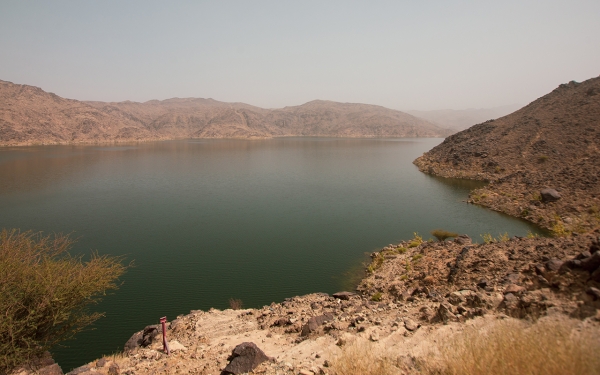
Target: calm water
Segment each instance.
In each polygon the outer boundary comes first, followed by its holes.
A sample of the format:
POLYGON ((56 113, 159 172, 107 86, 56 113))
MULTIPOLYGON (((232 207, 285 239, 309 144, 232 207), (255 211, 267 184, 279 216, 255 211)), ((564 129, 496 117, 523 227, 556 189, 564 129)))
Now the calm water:
POLYGON ((420 173, 412 163, 415 158, 440 143, 442 139, 394 139, 376 140, 299 138, 258 141, 212 140, 173 141, 116 146, 53 146, 0 149, 0 227, 49 232, 73 232, 79 239, 74 251, 82 254, 96 248, 101 254, 124 255, 137 264, 123 278, 124 284, 117 292, 106 297, 97 310, 106 312, 106 317, 95 324, 96 330, 82 333, 66 348, 57 349, 54 356, 66 371, 100 356, 120 351, 130 335, 166 315, 170 320, 193 309, 226 308, 230 297, 241 299, 246 307, 257 307, 292 296, 314 292, 332 293, 348 287, 348 272, 365 260, 364 253, 403 239, 409 239, 415 231, 428 238, 430 229, 441 228, 468 234, 476 240, 483 233, 521 235, 538 230, 524 222, 462 202, 475 182, 438 179, 420 173))

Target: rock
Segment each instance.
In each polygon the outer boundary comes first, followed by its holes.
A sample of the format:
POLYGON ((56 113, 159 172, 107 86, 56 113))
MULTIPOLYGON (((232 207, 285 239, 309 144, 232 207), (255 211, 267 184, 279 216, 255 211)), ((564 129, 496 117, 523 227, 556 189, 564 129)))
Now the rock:
POLYGON ((168 342, 169 350, 170 352, 181 351, 187 351, 187 348, 176 340, 173 340, 168 342))
POLYGON ((90 371, 90 367, 86 365, 82 366, 81 366, 67 373, 66 375, 74 375, 83 374, 89 371, 90 371))
POLYGON ((38 370, 37 374, 42 375, 63 375, 63 372, 59 365, 55 363, 55 364, 50 365, 42 368, 38 370))
POLYGON ((270 326, 274 326, 281 327, 291 325, 292 323, 290 319, 286 317, 283 317, 278 319, 270 326))
POLYGON ((519 305, 519 301, 517 297, 512 293, 508 293, 504 296, 503 303, 504 307, 509 311, 513 310, 518 309, 519 305))
POLYGON ((343 292, 338 292, 333 294, 333 297, 342 300, 348 300, 352 297, 357 295, 357 294, 352 292, 342 291, 343 292))
POLYGON ((305 369, 303 369, 299 371, 299 374, 302 375, 316 375, 313 372, 305 369))
POLYGON ((102 358, 96 362, 96 367, 100 368, 104 367, 107 363, 108 362, 106 358, 102 358))
POLYGON ((483 289, 485 289, 488 285, 488 280, 484 278, 483 279, 479 279, 481 280, 477 283, 477 286, 483 289))
POLYGON ((223 371, 226 374, 240 374, 247 373, 255 369, 260 364, 270 359, 265 355, 265 353, 252 342, 243 342, 235 347, 232 352, 232 353, 228 359, 230 361, 223 371))
POLYGON ((460 235, 454 239, 454 242, 461 245, 468 245, 472 243, 472 240, 468 235, 464 234, 462 235, 460 235))
POLYGON ((453 305, 458 305, 467 301, 467 297, 468 298, 475 294, 473 291, 469 290, 463 290, 451 293, 448 297, 448 301, 453 305))
POLYGON ((450 321, 453 322, 458 321, 458 319, 454 313, 452 311, 452 307, 450 304, 446 303, 442 303, 439 307, 436 315, 438 320, 446 324, 450 321))
POLYGON ((115 363, 111 363, 108 370, 108 375, 118 375, 120 374, 120 370, 119 366, 115 363))
POLYGON ((511 273, 513 274, 509 274, 505 277, 504 282, 510 284, 515 284, 520 282, 521 278, 521 274, 517 273, 511 273))
POLYGON ((586 293, 591 295, 593 296, 595 300, 600 299, 600 290, 594 287, 591 287, 586 290, 586 293))
POLYGON ((406 329, 410 331, 414 331, 418 329, 420 325, 411 319, 408 318, 404 320, 404 325, 406 329))
POLYGON ((125 344, 124 347, 124 351, 127 352, 131 351, 141 346, 141 344, 143 337, 143 332, 141 331, 132 335, 125 344))
POLYGON ((564 262, 563 262, 556 258, 553 258, 546 262, 546 268, 551 271, 559 271, 562 266, 564 262))
POLYGON ((587 271, 592 272, 599 267, 600 267, 600 252, 595 252, 591 257, 581 260, 581 268, 587 271))
POLYGON ((505 294, 514 294, 521 293, 527 290, 523 287, 515 284, 509 284, 504 291, 505 294))
POLYGON ((374 342, 379 341, 379 335, 378 331, 374 331, 370 333, 369 338, 370 340, 374 342))
POLYGON ((542 189, 540 192, 541 197, 543 202, 553 202, 557 201, 562 198, 561 197, 560 193, 553 189, 547 188, 546 189, 542 189))
POLYGON ((306 324, 302 327, 301 336, 306 336, 314 332, 322 325, 326 322, 333 320, 333 315, 329 314, 325 314, 319 316, 311 317, 306 324))

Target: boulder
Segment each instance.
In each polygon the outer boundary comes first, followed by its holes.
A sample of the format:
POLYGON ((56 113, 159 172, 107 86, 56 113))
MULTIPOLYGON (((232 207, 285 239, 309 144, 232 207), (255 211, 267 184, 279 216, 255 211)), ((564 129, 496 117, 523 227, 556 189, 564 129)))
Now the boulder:
POLYGON ((556 258, 551 258, 546 264, 546 268, 551 271, 559 271, 563 264, 563 262, 556 258))
POLYGON ((464 234, 462 235, 460 235, 454 239, 454 242, 461 245, 470 245, 472 242, 472 240, 468 235, 464 234))
POLYGON ((450 304, 446 303, 442 303, 439 307, 437 311, 437 319, 445 324, 449 322, 459 321, 458 320, 458 319, 454 313, 452 311, 452 307, 450 304))
POLYGON ((344 291, 342 291, 333 294, 333 297, 342 300, 348 300, 352 297, 357 295, 356 293, 344 291))
POLYGON ((44 367, 38 370, 37 374, 42 375, 63 375, 63 372, 61 368, 58 364, 54 363, 54 364, 47 366, 44 367))
POLYGON ((232 353, 228 359, 230 361, 223 371, 226 374, 240 374, 247 373, 255 369, 259 365, 269 359, 263 351, 255 344, 251 342, 243 342, 235 347, 232 352, 232 353))
POLYGON ((526 288, 523 287, 515 284, 509 284, 504 291, 505 294, 517 294, 526 291, 526 288))
POLYGON ((414 331, 418 329, 420 325, 411 319, 408 318, 404 320, 404 325, 406 329, 410 331, 414 331))
POLYGON ((543 202, 551 202, 558 201, 561 197, 560 193, 553 189, 547 188, 546 189, 542 189, 540 192, 541 197, 543 202))
POLYGON ((581 260, 581 268, 587 271, 592 272, 597 269, 600 265, 600 252, 596 252, 592 254, 592 256, 585 259, 581 260))
POLYGON ((319 316, 311 317, 306 324, 302 327, 301 336, 306 336, 313 332, 317 331, 318 328, 326 322, 333 320, 333 315, 329 314, 325 314, 319 316))

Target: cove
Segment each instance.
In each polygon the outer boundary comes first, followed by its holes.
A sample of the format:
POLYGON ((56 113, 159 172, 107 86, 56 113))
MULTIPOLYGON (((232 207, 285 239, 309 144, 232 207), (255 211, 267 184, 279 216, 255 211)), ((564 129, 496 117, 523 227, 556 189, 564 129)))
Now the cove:
POLYGON ((133 333, 165 316, 171 320, 194 309, 227 308, 229 298, 240 298, 246 307, 257 307, 292 296, 316 292, 332 293, 347 288, 347 272, 360 266, 365 253, 413 236, 416 231, 427 240, 430 230, 440 228, 467 234, 477 241, 483 233, 525 236, 527 232, 540 233, 539 229, 523 221, 476 206, 464 203, 470 190, 481 183, 472 181, 440 179, 420 173, 412 163, 415 158, 440 143, 443 139, 381 139, 282 138, 267 140, 186 140, 100 146, 45 146, 0 148, 0 227, 34 231, 71 233, 78 241, 74 253, 89 253, 92 248, 101 254, 122 255, 136 263, 122 279, 124 285, 93 309, 106 312, 106 316, 94 325, 94 330, 81 333, 65 347, 53 350, 54 357, 65 371, 107 354, 118 352, 133 333))

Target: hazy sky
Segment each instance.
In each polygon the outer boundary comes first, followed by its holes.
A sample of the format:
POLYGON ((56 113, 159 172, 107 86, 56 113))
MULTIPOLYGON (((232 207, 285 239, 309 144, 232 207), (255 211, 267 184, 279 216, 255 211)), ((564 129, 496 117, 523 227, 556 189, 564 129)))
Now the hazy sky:
POLYGON ((108 101, 164 99, 174 97, 209 97, 223 101, 237 101, 270 108, 301 104, 316 99, 377 104, 396 109, 457 109, 491 107, 517 103, 526 104, 569 80, 581 81, 600 75, 600 1, 523 1, 306 1, 36 1, 0 1, 0 79, 17 83, 34 85, 67 98, 108 101))

